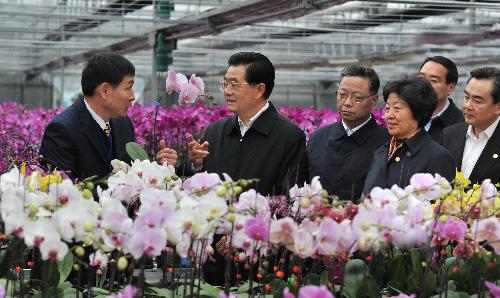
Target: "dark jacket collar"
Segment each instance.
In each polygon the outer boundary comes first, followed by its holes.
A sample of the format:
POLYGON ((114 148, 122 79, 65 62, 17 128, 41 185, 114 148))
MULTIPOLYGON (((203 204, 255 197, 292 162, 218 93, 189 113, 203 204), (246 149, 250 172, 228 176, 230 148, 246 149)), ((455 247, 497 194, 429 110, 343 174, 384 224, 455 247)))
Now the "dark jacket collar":
POLYGON ((449 104, 448 108, 443 112, 443 114, 438 117, 442 122, 445 127, 460 122, 459 120, 463 121, 463 114, 461 110, 457 108, 452 99, 448 98, 449 104))
MULTIPOLYGON (((255 121, 252 125, 250 129, 253 129, 266 136, 269 136, 274 125, 274 120, 279 114, 273 104, 269 100, 269 106, 255 121)), ((232 133, 236 132, 240 133, 240 129, 238 121, 238 117, 235 113, 235 115, 231 116, 229 120, 229 125, 226 126, 226 134, 228 135, 232 133)))
POLYGON ((408 150, 412 155, 416 155, 419 150, 421 149, 424 144, 430 140, 431 140, 430 136, 425 129, 421 128, 420 130, 415 136, 404 142, 408 150))
MULTIPOLYGON (((89 111, 86 107, 83 99, 81 99, 76 103, 76 107, 80 116, 80 121, 83 127, 83 132, 89 140, 93 147, 97 150, 104 161, 108 162, 108 156, 105 151, 105 148, 101 140, 103 138, 99 136, 100 128, 96 121, 92 117, 89 111)), ((113 122, 111 120, 111 126, 113 126, 113 122)))

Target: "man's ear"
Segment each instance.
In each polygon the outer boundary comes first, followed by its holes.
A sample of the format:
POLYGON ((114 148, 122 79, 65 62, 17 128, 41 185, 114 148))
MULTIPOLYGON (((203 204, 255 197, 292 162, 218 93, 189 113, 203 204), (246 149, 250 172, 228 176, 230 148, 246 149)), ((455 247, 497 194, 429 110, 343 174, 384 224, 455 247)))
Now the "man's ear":
POLYGON ((376 95, 373 95, 371 101, 372 99, 372 108, 375 108, 377 105, 379 99, 379 95, 378 94, 374 94, 376 95))
POLYGON ((448 91, 447 89, 448 97, 453 91, 454 93, 455 87, 456 89, 456 84, 448 84, 448 91))
POLYGON ((266 87, 264 83, 259 83, 256 87, 257 91, 257 95, 259 98, 263 98, 266 88, 266 87))
POLYGON ((99 96, 105 99, 107 99, 107 97, 109 93, 112 86, 108 83, 104 82, 97 86, 96 90, 99 96))

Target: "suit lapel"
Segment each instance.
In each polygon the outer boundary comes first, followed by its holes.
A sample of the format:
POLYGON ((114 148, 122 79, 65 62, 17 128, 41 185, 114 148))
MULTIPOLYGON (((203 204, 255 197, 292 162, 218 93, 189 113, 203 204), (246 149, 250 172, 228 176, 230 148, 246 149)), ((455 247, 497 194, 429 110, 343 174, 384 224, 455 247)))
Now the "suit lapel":
POLYGON ((470 180, 473 182, 477 182, 481 183, 480 179, 481 180, 488 178, 487 174, 490 168, 500 162, 500 124, 499 124, 490 138, 487 143, 475 165, 472 172, 471 171, 470 180))
POLYGON ((90 113, 87 109, 82 99, 78 106, 81 124, 82 124, 82 131, 85 136, 88 140, 91 145, 98 153, 98 154, 104 162, 109 163, 108 158, 103 144, 101 138, 102 138, 99 134, 97 125, 95 121, 92 117, 90 113))

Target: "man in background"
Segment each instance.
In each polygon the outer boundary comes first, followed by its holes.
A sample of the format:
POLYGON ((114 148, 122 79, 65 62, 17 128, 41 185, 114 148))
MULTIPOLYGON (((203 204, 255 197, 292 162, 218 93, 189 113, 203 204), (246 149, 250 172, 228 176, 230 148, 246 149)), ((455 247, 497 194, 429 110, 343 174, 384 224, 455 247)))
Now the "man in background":
POLYGON ((318 175, 323 188, 327 190, 329 195, 335 195, 344 200, 358 201, 360 196, 372 158, 373 152, 389 140, 389 136, 386 129, 376 123, 375 119, 371 114, 371 110, 376 107, 380 83, 377 73, 371 68, 358 65, 352 65, 344 68, 341 73, 339 87, 337 94, 337 110, 341 117, 341 121, 319 129, 313 133, 306 150, 305 161, 302 169, 307 171, 307 181, 318 175))
POLYGON ((434 56, 432 57, 427 57, 422 64, 419 71, 419 75, 423 77, 431 83, 438 96, 437 101, 437 106, 433 113, 431 119, 424 127, 428 132, 433 140, 439 141, 442 130, 446 127, 464 121, 463 113, 458 109, 449 95, 454 91, 458 81, 458 73, 457 68, 453 61, 443 56, 434 56))

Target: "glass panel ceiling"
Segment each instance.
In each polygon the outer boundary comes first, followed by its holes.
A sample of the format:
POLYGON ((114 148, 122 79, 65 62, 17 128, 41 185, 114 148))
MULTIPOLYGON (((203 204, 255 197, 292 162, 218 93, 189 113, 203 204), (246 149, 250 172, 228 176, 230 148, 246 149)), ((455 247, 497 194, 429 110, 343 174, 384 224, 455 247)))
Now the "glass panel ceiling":
POLYGON ((463 77, 473 67, 484 65, 500 65, 500 3, 496 1, 443 0, 429 1, 418 0, 410 1, 272 0, 180 0, 167 1, 99 0, 0 0, 0 69, 4 72, 21 72, 30 77, 45 73, 59 72, 80 74, 82 61, 94 54, 103 51, 113 51, 124 54, 136 65, 139 76, 152 76, 154 32, 163 30, 169 38, 177 40, 177 48, 173 53, 173 64, 170 68, 187 74, 196 73, 216 80, 225 72, 227 58, 236 51, 259 51, 270 57, 277 69, 277 76, 284 83, 302 82, 335 81, 341 68, 350 63, 361 63, 374 66, 384 81, 414 73, 425 56, 438 54, 447 56, 456 62, 463 77), (174 9, 168 18, 161 18, 154 9, 168 3, 173 4, 174 9))

